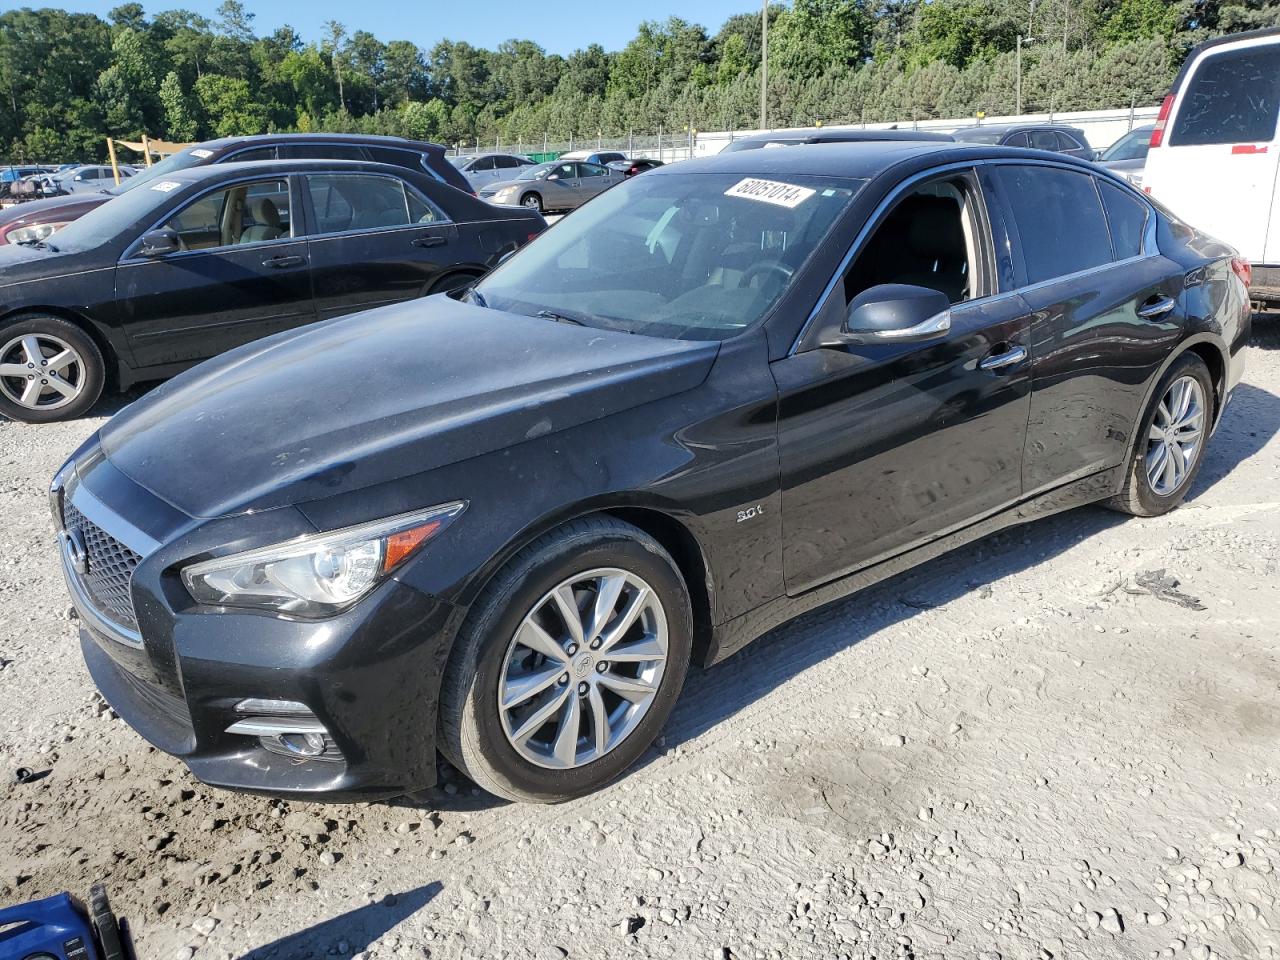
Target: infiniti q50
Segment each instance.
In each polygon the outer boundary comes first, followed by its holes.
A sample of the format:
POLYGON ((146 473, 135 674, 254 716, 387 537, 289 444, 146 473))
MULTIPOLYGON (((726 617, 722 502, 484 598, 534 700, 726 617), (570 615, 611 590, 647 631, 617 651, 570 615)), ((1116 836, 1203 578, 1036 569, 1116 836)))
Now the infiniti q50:
POLYGON ((1138 517, 1165 513, 1184 499, 1240 373, 1248 326, 1247 268, 1224 246, 1171 216, 1118 178, 1074 158, 993 146, 886 141, 742 152, 660 168, 606 192, 468 289, 339 319, 246 345, 172 379, 107 423, 58 473, 51 491, 67 582, 81 615, 83 652, 94 680, 122 717, 212 785, 298 797, 363 799, 411 792, 434 782, 438 749, 486 789, 507 798, 554 802, 600 788, 637 761, 667 720, 691 663, 714 665, 784 620, 1010 524, 1099 500, 1138 517))

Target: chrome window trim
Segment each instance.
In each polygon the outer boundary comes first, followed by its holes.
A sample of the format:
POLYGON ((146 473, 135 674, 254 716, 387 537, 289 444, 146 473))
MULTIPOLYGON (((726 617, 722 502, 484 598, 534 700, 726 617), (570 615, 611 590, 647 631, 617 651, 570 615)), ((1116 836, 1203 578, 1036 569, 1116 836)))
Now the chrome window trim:
MULTIPOLYGON (((310 191, 310 177, 331 176, 362 177, 374 177, 393 181, 398 184, 405 190, 406 194, 410 191, 440 218, 432 221, 379 227, 371 227, 324 233, 318 232, 304 234, 305 238, 312 241, 327 240, 342 236, 363 235, 412 229, 419 229, 444 225, 455 225, 453 220, 434 202, 419 191, 412 184, 400 177, 390 174, 374 171, 351 170, 353 171, 325 171, 305 172, 297 175, 307 180, 301 189, 310 191)), ((314 200, 312 200, 310 213, 314 214, 314 200)))
POLYGON ((170 211, 141 232, 127 247, 119 262, 120 265, 144 263, 161 263, 188 256, 242 249, 258 248, 301 240, 305 237, 294 234, 295 224, 292 208, 294 198, 292 178, 295 174, 286 173, 273 176, 249 175, 225 182, 201 192, 170 211), (283 180, 287 185, 290 198, 290 236, 245 244, 234 244, 196 250, 179 251, 159 258, 138 257, 136 251, 144 235, 158 229, 190 206, 213 193, 225 190, 244 183, 268 182, 273 180, 283 180))

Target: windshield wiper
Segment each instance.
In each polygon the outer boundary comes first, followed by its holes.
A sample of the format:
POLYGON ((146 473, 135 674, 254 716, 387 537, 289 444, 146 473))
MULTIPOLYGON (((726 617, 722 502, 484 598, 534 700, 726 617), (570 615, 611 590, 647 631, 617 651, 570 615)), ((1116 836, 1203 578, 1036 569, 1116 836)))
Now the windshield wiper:
POLYGON ((586 326, 582 321, 572 317, 549 310, 546 309, 537 311, 536 316, 542 318, 552 320, 558 322, 581 326, 586 326))
POLYGON ((483 295, 476 289, 474 283, 467 288, 465 295, 468 300, 478 306, 483 308, 487 308, 488 304, 483 295))

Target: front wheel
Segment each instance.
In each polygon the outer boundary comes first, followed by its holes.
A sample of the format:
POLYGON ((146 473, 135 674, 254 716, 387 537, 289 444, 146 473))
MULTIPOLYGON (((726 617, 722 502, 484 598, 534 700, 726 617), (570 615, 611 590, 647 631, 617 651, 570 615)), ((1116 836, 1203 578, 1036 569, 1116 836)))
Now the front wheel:
POLYGON ((1169 512, 1182 502, 1200 469, 1213 420, 1213 382, 1205 362, 1194 353, 1187 353, 1177 359, 1163 377, 1139 426, 1138 437, 1121 492, 1107 504, 1114 509, 1137 516, 1156 516, 1169 512))
POLYGON ((93 339, 78 326, 60 318, 28 313, 0 326, 0 413, 20 422, 41 423, 72 419, 86 412, 101 395, 105 382, 105 363, 101 352, 93 339))
POLYGON ((542 199, 538 193, 530 193, 521 198, 521 204, 525 207, 535 210, 540 214, 545 212, 543 206, 542 199))
POLYGON ((653 741, 667 719, 683 685, 691 652, 692 620, 688 590, 677 566, 660 544, 634 526, 609 518, 577 521, 541 538, 514 558, 485 591, 460 634, 445 675, 441 698, 441 750, 482 788, 512 801, 559 802, 597 790, 628 769, 653 741))

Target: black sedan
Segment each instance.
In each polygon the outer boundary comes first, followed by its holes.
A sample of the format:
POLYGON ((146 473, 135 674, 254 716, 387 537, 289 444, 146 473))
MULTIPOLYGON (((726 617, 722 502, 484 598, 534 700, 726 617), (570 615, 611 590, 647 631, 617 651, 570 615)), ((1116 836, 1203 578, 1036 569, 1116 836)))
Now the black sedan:
POLYGON ((155 745, 181 757, 199 778, 225 787, 313 798, 382 797, 432 784, 438 748, 488 790, 517 800, 556 801, 599 788, 637 761, 666 721, 692 662, 714 665, 784 620, 1006 526, 1095 501, 1141 517, 1166 513, 1186 496, 1241 372, 1250 301, 1234 251, 1173 218, 1123 182, 1086 162, 1005 148, 917 141, 739 152, 665 167, 627 181, 541 237, 468 290, 350 317, 247 345, 170 381, 116 416, 59 471, 52 488, 62 556, 90 673, 114 709, 155 745))
POLYGON ((69 419, 87 411, 107 385, 123 390, 135 382, 166 378, 196 362, 260 337, 323 319, 446 290, 470 282, 546 226, 536 211, 496 207, 423 174, 387 164, 305 160, 225 164, 187 168, 125 193, 83 215, 46 241, 0 247, 0 413, 29 423, 69 419))

